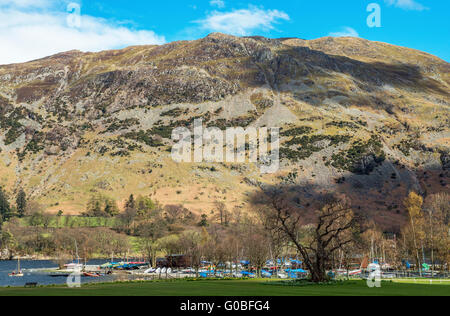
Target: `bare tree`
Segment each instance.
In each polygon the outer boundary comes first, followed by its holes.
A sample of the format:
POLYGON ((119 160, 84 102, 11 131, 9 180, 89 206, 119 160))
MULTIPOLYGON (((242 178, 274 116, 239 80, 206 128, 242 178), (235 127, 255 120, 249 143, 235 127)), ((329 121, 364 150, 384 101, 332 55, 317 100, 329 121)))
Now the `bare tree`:
POLYGON ((308 237, 301 233, 301 229, 304 224, 302 219, 306 214, 297 206, 280 190, 273 190, 275 191, 265 192, 265 202, 266 206, 259 209, 260 213, 266 218, 266 222, 271 224, 271 229, 282 233, 295 245, 311 275, 312 282, 321 282, 327 279, 326 271, 334 252, 353 242, 354 238, 351 232, 354 227, 356 222, 353 212, 350 207, 338 200, 331 200, 323 208, 316 212, 314 222, 309 232, 308 237))
POLYGON ((282 256, 283 251, 288 245, 289 240, 286 235, 282 230, 271 229, 277 223, 272 221, 277 220, 273 217, 267 217, 263 217, 263 224, 262 224, 265 229, 267 237, 269 244, 268 243, 269 249, 269 254, 274 263, 276 268, 278 267, 278 261, 282 256))
POLYGON ((202 237, 200 233, 193 231, 188 231, 183 234, 179 240, 180 249, 182 249, 183 253, 188 257, 192 268, 194 268, 198 277, 199 269, 201 265, 201 261, 203 256, 204 250, 204 246, 203 248, 205 242, 202 237))
POLYGON ((216 208, 218 212, 219 222, 220 220, 220 225, 228 225, 229 221, 229 216, 225 203, 217 201, 215 203, 215 208, 216 208))
POLYGON ((231 241, 227 239, 228 232, 225 228, 217 224, 210 225, 209 232, 204 228, 203 237, 203 242, 204 256, 206 260, 210 261, 215 267, 216 265, 215 274, 217 273, 217 267, 225 265, 226 260, 230 258, 230 246, 227 242, 231 241))
POLYGON ((261 226, 253 225, 249 226, 244 236, 244 253, 247 258, 250 262, 256 269, 258 277, 261 277, 261 270, 265 265, 270 256, 269 247, 270 242, 268 236, 264 231, 261 226))
POLYGON ((167 221, 169 224, 173 224, 180 220, 181 219, 184 212, 184 207, 181 205, 166 205, 164 208, 165 217, 167 221))
POLYGON ((151 263, 153 267, 156 267, 156 257, 157 253, 161 248, 161 244, 157 241, 164 236, 166 232, 166 228, 161 218, 159 221, 148 222, 143 224, 139 226, 139 236, 140 234, 139 244, 140 248, 148 258, 151 263))
POLYGON ((440 193, 429 196, 426 205, 427 216, 426 223, 426 229, 428 238, 428 248, 430 249, 431 255, 432 269, 435 270, 435 262, 437 258, 442 263, 450 263, 450 244, 450 194, 446 193, 440 193))

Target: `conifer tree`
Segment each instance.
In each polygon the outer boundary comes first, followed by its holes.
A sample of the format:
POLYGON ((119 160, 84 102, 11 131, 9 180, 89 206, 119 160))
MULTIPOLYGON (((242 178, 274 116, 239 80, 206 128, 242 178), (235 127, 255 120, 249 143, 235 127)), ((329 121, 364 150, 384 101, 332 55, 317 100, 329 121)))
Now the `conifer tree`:
POLYGON ((21 188, 18 193, 16 199, 16 204, 18 216, 21 218, 24 217, 26 209, 27 202, 26 198, 26 194, 22 188, 21 188))

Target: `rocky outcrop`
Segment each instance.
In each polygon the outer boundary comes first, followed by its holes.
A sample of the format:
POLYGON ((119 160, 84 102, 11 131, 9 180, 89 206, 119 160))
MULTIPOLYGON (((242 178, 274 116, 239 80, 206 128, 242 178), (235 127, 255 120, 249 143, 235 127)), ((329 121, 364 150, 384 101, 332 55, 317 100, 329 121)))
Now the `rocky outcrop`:
POLYGON ((0 249, 0 260, 11 260, 12 258, 12 253, 7 249, 0 249))
POLYGON ((445 151, 442 151, 440 155, 440 159, 442 164, 442 169, 445 170, 450 170, 450 153, 445 151))
POLYGON ((353 171, 355 174, 364 175, 369 175, 373 172, 375 168, 381 164, 381 163, 385 160, 381 158, 376 156, 376 155, 371 154, 363 157, 359 160, 353 165, 353 171))

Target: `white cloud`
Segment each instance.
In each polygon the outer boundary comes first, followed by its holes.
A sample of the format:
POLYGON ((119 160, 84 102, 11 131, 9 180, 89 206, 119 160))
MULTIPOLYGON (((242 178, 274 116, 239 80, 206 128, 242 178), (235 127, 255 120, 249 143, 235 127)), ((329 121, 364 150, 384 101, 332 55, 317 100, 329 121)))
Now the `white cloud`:
POLYGON ((358 32, 354 29, 350 27, 344 27, 341 31, 337 32, 333 32, 328 35, 328 36, 337 37, 359 37, 359 36, 358 32))
POLYGON ((49 7, 53 5, 52 1, 50 0, 0 0, 0 7, 6 7, 25 8, 29 8, 27 9, 34 8, 40 8, 49 7))
POLYGON ((234 10, 229 12, 221 12, 215 11, 211 13, 204 19, 194 22, 199 24, 202 29, 217 32, 221 32, 234 35, 243 36, 251 34, 253 31, 260 30, 266 31, 274 29, 274 24, 275 24, 283 20, 287 21, 290 20, 289 15, 284 12, 276 10, 266 10, 251 6, 247 9, 234 10))
POLYGON ((146 30, 135 30, 116 24, 104 19, 90 16, 81 16, 81 26, 76 28, 68 26, 66 11, 59 12, 52 8, 46 7, 48 0, 14 0, 0 0, 0 38, 1 47, 0 54, 0 64, 23 62, 44 57, 61 52, 75 49, 83 51, 99 51, 124 47, 132 45, 161 44, 165 42, 165 38, 156 34, 152 31, 146 30), (31 9, 25 5, 32 2, 34 3, 41 2, 41 7, 31 9))
POLYGON ((215 6, 219 8, 224 8, 225 6, 225 2, 222 0, 211 0, 210 3, 211 6, 215 6))
POLYGON ((392 5, 399 8, 407 10, 412 10, 421 11, 429 9, 426 7, 414 0, 385 0, 385 1, 388 5, 392 5))

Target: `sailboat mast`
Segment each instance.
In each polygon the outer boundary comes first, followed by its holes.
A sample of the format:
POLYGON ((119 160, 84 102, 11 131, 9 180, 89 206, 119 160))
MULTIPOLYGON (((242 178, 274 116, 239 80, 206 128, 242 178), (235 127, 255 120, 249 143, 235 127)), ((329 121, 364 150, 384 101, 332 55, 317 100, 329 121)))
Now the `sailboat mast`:
POLYGON ((77 260, 77 264, 79 264, 79 257, 77 244, 76 240, 74 240, 75 242, 76 254, 77 260))

